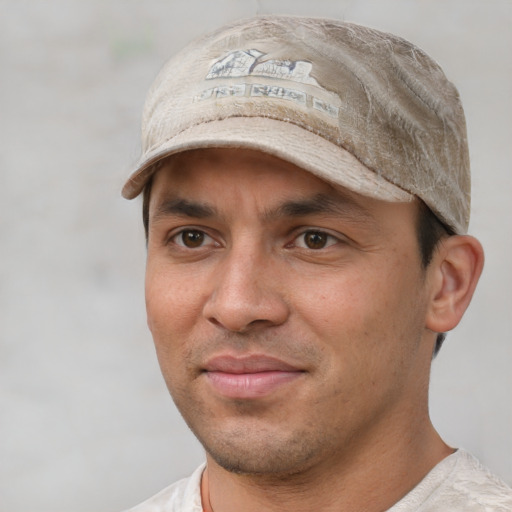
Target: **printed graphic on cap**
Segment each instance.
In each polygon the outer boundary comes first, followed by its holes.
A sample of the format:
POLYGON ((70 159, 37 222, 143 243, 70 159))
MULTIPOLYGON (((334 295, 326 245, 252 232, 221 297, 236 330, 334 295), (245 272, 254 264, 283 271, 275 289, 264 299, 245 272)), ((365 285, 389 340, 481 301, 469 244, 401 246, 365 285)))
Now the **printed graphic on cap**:
POLYGON ((219 99, 229 97, 262 97, 277 98, 293 102, 318 111, 333 119, 337 119, 339 112, 339 106, 334 105, 339 102, 339 98, 333 93, 326 90, 311 76, 312 63, 300 60, 295 61, 289 60, 264 59, 267 54, 255 49, 233 51, 213 64, 206 76, 206 80, 248 77, 265 77, 303 84, 313 85, 321 90, 324 99, 317 98, 303 91, 281 85, 259 84, 240 84, 220 85, 204 90, 198 95, 194 97, 194 101, 202 101, 215 98, 219 99))
POLYGON ((255 49, 249 50, 237 50, 229 53, 228 55, 214 63, 206 77, 208 79, 249 76, 262 76, 292 81, 319 86, 318 82, 309 75, 312 69, 312 65, 309 61, 273 60, 275 59, 266 60, 263 58, 267 55, 255 49))

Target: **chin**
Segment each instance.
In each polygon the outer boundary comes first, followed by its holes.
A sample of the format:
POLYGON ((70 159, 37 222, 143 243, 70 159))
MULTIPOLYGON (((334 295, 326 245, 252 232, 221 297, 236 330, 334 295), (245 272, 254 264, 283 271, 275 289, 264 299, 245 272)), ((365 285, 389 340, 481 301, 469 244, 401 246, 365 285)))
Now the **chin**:
POLYGON ((203 437, 196 434, 208 454, 220 467, 234 474, 247 475, 257 475, 288 476, 302 472, 311 466, 313 461, 317 458, 320 448, 317 443, 309 441, 307 436, 300 433, 293 435, 277 435, 271 432, 249 432, 245 430, 227 434, 203 437))

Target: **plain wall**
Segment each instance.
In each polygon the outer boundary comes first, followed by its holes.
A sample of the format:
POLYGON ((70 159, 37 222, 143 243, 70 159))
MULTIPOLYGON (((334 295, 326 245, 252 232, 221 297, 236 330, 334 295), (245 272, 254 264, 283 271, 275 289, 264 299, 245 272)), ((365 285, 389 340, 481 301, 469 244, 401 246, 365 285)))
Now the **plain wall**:
POLYGON ((466 109, 473 173, 472 233, 480 238, 486 250, 486 267, 473 302, 460 326, 450 335, 433 367, 431 409, 435 425, 449 443, 467 448, 512 484, 512 271, 511 170, 512 2, 505 0, 464 0, 212 1, 56 0, 40 1, 14 0, 0 3, 0 512, 112 512, 135 504, 193 470, 204 455, 173 406, 161 378, 145 321, 143 286, 145 253, 139 201, 127 202, 119 196, 124 177, 138 156, 140 115, 146 91, 165 60, 193 38, 230 20, 263 12, 329 16, 365 24, 409 38, 436 59, 459 89, 466 109))

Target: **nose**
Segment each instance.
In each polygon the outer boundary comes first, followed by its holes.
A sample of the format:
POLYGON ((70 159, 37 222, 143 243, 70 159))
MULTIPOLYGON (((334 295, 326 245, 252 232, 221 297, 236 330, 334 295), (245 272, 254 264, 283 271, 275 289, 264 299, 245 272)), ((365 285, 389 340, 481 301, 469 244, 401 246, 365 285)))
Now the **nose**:
POLYGON ((270 255, 247 247, 232 251, 216 268, 213 278, 214 285, 212 291, 204 305, 203 314, 206 319, 217 326, 232 332, 245 333, 255 329, 281 325, 286 321, 289 315, 289 307, 283 295, 279 276, 280 272, 270 255))

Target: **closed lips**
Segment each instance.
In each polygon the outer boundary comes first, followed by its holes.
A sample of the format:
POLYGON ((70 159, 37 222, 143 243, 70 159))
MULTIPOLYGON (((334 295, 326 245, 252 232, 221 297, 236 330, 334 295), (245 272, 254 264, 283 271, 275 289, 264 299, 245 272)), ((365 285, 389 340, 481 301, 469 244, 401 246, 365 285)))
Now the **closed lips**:
POLYGON ((215 391, 226 398, 241 399, 254 399, 272 394, 289 382, 301 377, 304 372, 296 367, 278 359, 261 355, 254 355, 246 357, 219 356, 212 359, 206 364, 204 372, 215 391))

